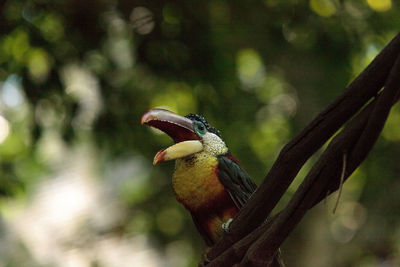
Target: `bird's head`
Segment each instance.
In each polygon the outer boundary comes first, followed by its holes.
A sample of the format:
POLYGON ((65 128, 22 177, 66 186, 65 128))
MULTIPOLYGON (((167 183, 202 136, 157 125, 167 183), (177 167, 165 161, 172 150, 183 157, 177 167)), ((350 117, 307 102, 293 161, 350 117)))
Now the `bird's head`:
POLYGON ((162 109, 152 109, 143 115, 141 119, 141 123, 158 129, 169 135, 174 140, 175 144, 158 152, 155 157, 153 163, 154 164, 164 161, 184 158, 203 152, 212 156, 216 156, 227 153, 228 149, 221 138, 218 130, 208 124, 202 116, 195 114, 189 114, 184 117, 178 115, 170 111, 162 109))

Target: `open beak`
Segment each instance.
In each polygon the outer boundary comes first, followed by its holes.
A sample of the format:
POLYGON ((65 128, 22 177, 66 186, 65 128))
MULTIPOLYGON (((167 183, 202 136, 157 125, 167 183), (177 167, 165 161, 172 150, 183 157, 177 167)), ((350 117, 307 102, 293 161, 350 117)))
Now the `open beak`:
POLYGON ((190 119, 178 115, 170 111, 163 109, 152 109, 143 115, 141 119, 141 123, 158 129, 169 135, 174 140, 175 144, 158 152, 154 158, 153 163, 155 165, 160 162, 165 161, 172 160, 185 157, 201 151, 203 150, 203 146, 197 134, 195 133, 193 123, 190 119))

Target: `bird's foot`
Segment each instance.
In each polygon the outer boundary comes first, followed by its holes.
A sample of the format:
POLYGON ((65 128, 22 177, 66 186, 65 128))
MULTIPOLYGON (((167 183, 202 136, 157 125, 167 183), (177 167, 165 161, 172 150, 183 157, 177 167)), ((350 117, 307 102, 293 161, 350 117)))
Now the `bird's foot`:
POLYGON ((225 233, 229 233, 229 229, 230 223, 234 220, 231 218, 226 221, 227 222, 222 223, 222 228, 225 233))

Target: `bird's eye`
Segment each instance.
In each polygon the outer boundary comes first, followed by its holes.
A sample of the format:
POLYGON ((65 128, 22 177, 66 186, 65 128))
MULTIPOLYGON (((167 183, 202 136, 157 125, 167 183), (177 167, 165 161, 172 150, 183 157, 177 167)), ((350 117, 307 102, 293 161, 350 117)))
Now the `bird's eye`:
POLYGON ((206 132, 206 128, 203 123, 196 121, 194 123, 194 128, 197 134, 198 133, 200 135, 204 135, 206 132))

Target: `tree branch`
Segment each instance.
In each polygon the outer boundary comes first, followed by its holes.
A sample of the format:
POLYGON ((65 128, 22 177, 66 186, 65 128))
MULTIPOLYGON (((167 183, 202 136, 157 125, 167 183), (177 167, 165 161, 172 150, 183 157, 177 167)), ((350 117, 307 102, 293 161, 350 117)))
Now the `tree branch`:
MULTIPOLYGON (((314 153, 348 120, 376 95, 384 84, 400 51, 400 35, 397 35, 362 73, 346 88, 345 92, 322 112, 296 137, 283 148, 278 158, 262 183, 249 201, 230 225, 230 233, 214 246, 208 254, 209 259, 214 259, 232 245, 252 231, 262 223, 274 207, 308 158, 314 153)), ((327 179, 323 180, 318 178, 312 187, 308 187, 307 196, 304 188, 307 177, 288 206, 269 227, 264 224, 254 232, 264 231, 263 237, 253 245, 246 256, 247 260, 259 252, 256 248, 268 246, 269 250, 263 257, 273 256, 279 246, 309 208, 317 203, 326 196, 327 189, 334 189, 338 187, 337 170, 333 165, 325 165, 321 163, 322 159, 340 162, 344 151, 352 151, 343 149, 353 145, 354 149, 348 158, 348 169, 345 174, 347 178, 366 156, 378 136, 395 97, 396 91, 391 91, 386 88, 394 88, 399 78, 392 73, 384 92, 390 91, 390 93, 381 94, 377 102, 386 104, 386 109, 380 103, 375 110, 376 101, 371 103, 334 139, 352 136, 354 138, 361 136, 359 141, 347 139, 343 143, 348 142, 347 146, 331 148, 333 141, 316 165, 309 174, 314 177, 323 177, 322 174, 336 174, 334 181, 327 179), (302 203, 297 209, 291 203, 301 203, 302 198, 307 204, 302 203), (281 228, 287 229, 287 233, 282 235, 281 228), (370 133, 365 132, 372 129, 380 130, 370 133), (324 184, 325 180, 330 180, 330 184, 324 184), (294 211, 297 219, 292 218, 294 211), (302 195, 298 195, 298 191, 302 191, 302 195), (322 198, 321 192, 326 192, 322 198)), ((240 248, 243 244, 242 240, 236 245, 240 248)), ((251 234, 243 240, 247 240, 255 235, 251 234)), ((220 256, 232 253, 231 249, 220 256)))
POLYGON ((282 243, 309 209, 316 204, 319 196, 327 194, 328 190, 332 191, 336 190, 340 182, 340 174, 342 167, 342 159, 344 154, 349 154, 348 167, 345 171, 345 179, 349 177, 356 168, 360 165, 374 145, 379 135, 382 130, 391 108, 394 103, 393 101, 400 88, 400 56, 398 56, 395 65, 392 70, 385 88, 380 94, 375 101, 368 106, 350 123, 335 137, 296 192, 293 198, 267 231, 249 248, 242 262, 243 266, 267 266, 265 265, 259 265, 258 262, 268 262, 274 255, 282 243), (326 188, 332 180, 335 184, 335 188, 326 188))

